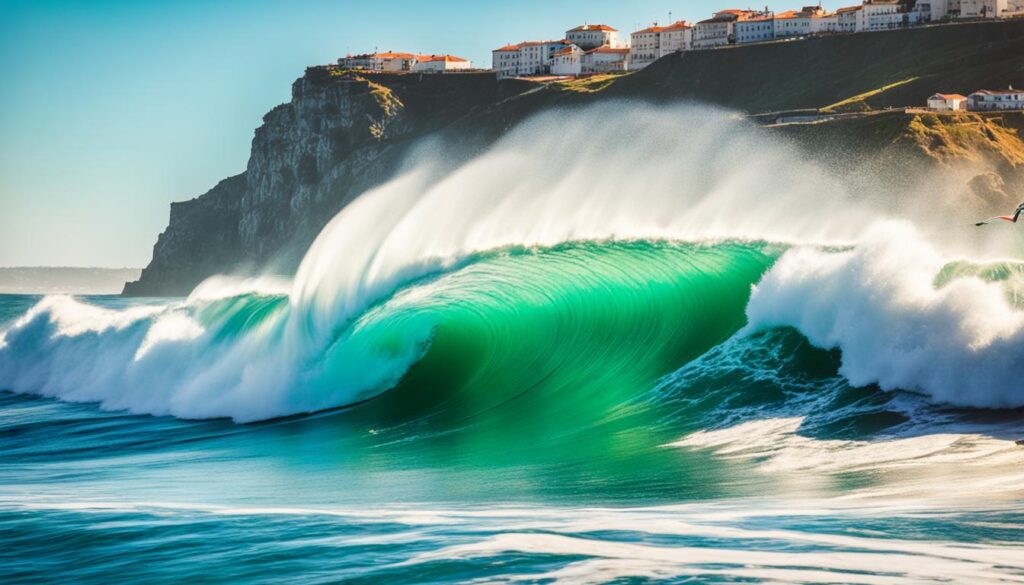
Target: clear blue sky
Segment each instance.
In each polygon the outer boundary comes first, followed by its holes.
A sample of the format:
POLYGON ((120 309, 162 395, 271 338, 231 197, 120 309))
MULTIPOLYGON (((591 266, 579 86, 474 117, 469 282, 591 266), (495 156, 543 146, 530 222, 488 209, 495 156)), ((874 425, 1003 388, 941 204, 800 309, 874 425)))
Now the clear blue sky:
MULTIPOLYGON (((540 1, 406 1, 126 0, 114 1, 0 0, 0 265, 143 266, 148 262, 157 234, 166 226, 169 202, 198 196, 224 177, 244 171, 253 131, 266 111, 289 99, 290 85, 307 65, 332 62, 346 53, 379 49, 457 54, 489 67, 490 50, 507 42, 560 37, 565 29, 586 22, 605 22, 627 32, 656 20, 665 23, 671 10, 675 19, 697 20, 728 3, 718 0, 540 1)), ((798 7, 799 3, 770 3, 773 8, 798 7)))

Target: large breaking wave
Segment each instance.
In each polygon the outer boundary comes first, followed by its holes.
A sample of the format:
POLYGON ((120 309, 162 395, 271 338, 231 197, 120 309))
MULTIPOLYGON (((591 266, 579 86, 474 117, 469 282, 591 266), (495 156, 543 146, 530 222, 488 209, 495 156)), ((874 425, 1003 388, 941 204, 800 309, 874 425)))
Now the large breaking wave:
MULTIPOLYGON (((185 300, 111 309, 68 297, 48 297, 8 326, 0 339, 0 383, 14 390, 142 413, 253 421, 359 404, 392 390, 418 410, 465 422, 514 401, 540 409, 542 404, 599 403, 592 416, 597 420, 629 402, 629 396, 731 337, 774 327, 795 327, 817 346, 843 350, 842 374, 851 382, 919 392, 940 401, 969 406, 1000 407, 1024 405, 1024 392, 1012 377, 1020 355, 1022 318, 1012 299, 1014 280, 992 275, 989 258, 1008 254, 1006 230, 988 230, 988 240, 946 229, 967 220, 918 219, 921 207, 941 208, 942 194, 889 193, 875 181, 803 160, 803 154, 722 111, 692 107, 673 109, 621 103, 596 108, 541 114, 456 170, 442 173, 425 154, 394 180, 365 194, 335 217, 312 246, 293 281, 210 279, 185 300)), ((396 401, 372 407, 393 416, 396 401)))

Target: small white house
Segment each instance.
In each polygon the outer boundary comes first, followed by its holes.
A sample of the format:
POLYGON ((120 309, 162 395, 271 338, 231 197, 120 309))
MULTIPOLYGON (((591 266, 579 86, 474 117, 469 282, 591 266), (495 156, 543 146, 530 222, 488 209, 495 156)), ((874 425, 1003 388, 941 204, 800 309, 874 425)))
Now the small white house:
POLYGON ((415 63, 412 70, 413 72, 434 73, 441 73, 453 71, 468 70, 472 69, 472 63, 468 60, 450 55, 417 55, 415 63))
POLYGON ((957 94, 947 94, 937 93, 928 98, 927 103, 928 109, 935 111, 962 111, 967 109, 967 97, 957 94))
POLYGON ((508 45, 492 51, 492 67, 498 79, 502 79, 514 77, 518 76, 519 66, 519 55, 520 43, 513 45, 508 45))
POLYGON ((584 74, 592 74, 607 73, 625 71, 629 70, 629 64, 630 48, 617 48, 605 46, 586 51, 582 56, 581 61, 581 72, 584 74))
POLYGON ((570 43, 578 46, 585 51, 605 46, 616 48, 626 47, 627 46, 620 37, 618 29, 602 24, 586 24, 566 31, 566 35, 565 39, 570 43))
POLYGON ((551 72, 553 75, 566 76, 576 76, 582 74, 582 59, 584 51, 574 44, 555 52, 552 59, 551 72))
POLYGON ((1024 109, 1024 90, 1020 89, 1015 89, 1011 86, 1008 90, 979 90, 969 95, 967 99, 967 105, 969 110, 976 111, 1011 110, 1024 109))

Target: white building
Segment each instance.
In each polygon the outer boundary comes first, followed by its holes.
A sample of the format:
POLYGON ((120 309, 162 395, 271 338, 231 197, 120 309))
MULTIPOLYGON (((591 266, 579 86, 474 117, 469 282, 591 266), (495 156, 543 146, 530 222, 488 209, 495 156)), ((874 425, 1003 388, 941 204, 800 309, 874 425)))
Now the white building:
POLYGON ((582 74, 582 59, 584 52, 577 46, 573 44, 554 53, 551 66, 551 72, 553 75, 566 76, 576 76, 582 74))
POLYGON ((631 70, 638 70, 643 68, 658 59, 672 53, 687 50, 692 47, 692 27, 684 21, 680 21, 665 27, 654 26, 631 33, 630 54, 629 61, 631 70))
POLYGON ((492 68, 499 79, 503 79, 517 76, 519 68, 519 51, 520 45, 508 45, 492 51, 492 68))
POLYGON ((780 38, 806 36, 818 32, 815 23, 816 19, 820 18, 824 14, 824 10, 819 6, 803 7, 800 11, 788 11, 775 14, 775 37, 780 38))
POLYGON ((599 24, 586 24, 566 31, 566 39, 569 43, 574 44, 586 51, 600 47, 606 46, 616 48, 626 47, 627 46, 620 37, 618 30, 607 25, 599 24))
POLYGON ((960 5, 960 18, 971 19, 983 18, 992 19, 1001 17, 1009 9, 1008 0, 961 0, 960 5))
POLYGON ((554 54, 570 45, 566 40, 552 41, 526 42, 513 45, 508 45, 492 51, 492 67, 499 79, 514 77, 546 75, 550 74, 554 54))
POLYGON ((906 12, 900 0, 866 0, 862 8, 858 13, 858 19, 857 32, 888 30, 902 28, 918 23, 915 14, 906 12))
POLYGON ((740 44, 769 41, 775 38, 774 30, 775 26, 773 13, 767 12, 754 15, 742 20, 737 20, 734 24, 735 43, 740 44))
POLYGON ((581 61, 581 73, 586 74, 594 74, 627 71, 629 67, 630 48, 603 46, 585 52, 582 56, 581 61))
POLYGON ((441 73, 453 71, 461 71, 473 69, 472 64, 469 60, 450 55, 417 55, 415 64, 413 64, 412 72, 435 73, 441 73))
POLYGON ((1024 90, 1019 89, 1015 89, 1011 86, 1008 90, 980 90, 969 95, 967 99, 967 105, 969 110, 976 111, 983 111, 1017 109, 1024 109, 1024 90))
POLYGON ((936 111, 962 111, 967 109, 967 97, 957 94, 944 94, 938 93, 928 98, 927 103, 928 109, 936 111))
POLYGON ((409 53, 384 52, 358 55, 349 55, 338 60, 338 66, 344 69, 354 69, 370 71, 391 72, 408 72, 412 70, 416 62, 416 56, 409 53))
POLYGON ((839 32, 838 14, 834 13, 823 13, 812 19, 811 30, 812 34, 830 34, 839 32))
POLYGON ((714 13, 712 18, 701 21, 694 26, 693 39, 693 49, 704 49, 717 47, 735 43, 735 23, 751 11, 730 9, 714 13))
MULTIPOLYGON (((686 20, 678 21, 664 28, 661 35, 662 41, 662 50, 663 56, 673 53, 692 49, 693 33, 693 27, 686 20)), ((1024 0, 1020 0, 1023 4, 1024 0)))
POLYGON ((857 32, 857 28, 859 19, 859 13, 863 7, 862 5, 856 5, 837 9, 835 14, 837 18, 837 31, 844 33, 852 33, 857 32))

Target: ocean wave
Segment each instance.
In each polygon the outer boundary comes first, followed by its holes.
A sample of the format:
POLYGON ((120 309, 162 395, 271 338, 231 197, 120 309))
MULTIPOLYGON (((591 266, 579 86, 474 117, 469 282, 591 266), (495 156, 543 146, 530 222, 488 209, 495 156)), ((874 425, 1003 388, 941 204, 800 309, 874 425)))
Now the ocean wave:
MULTIPOLYGON (((1013 281, 983 279, 984 269, 964 270, 962 263, 952 264, 909 223, 880 223, 851 250, 839 252, 803 247, 787 252, 756 287, 747 311, 750 331, 777 326, 793 326, 819 347, 842 350, 841 372, 853 385, 879 384, 883 389, 919 391, 937 401, 962 406, 989 408, 1010 408, 1024 405, 1024 388, 1018 375, 1024 365, 1024 313, 1015 308, 1013 281)), ((1006 260, 994 263, 1005 274, 1006 260)))

